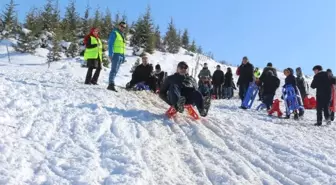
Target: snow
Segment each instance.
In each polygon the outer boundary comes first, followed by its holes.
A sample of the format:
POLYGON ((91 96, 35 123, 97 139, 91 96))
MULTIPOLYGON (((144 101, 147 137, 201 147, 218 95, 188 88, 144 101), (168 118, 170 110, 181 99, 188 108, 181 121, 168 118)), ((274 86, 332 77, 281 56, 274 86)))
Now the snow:
MULTIPOLYGON (((288 185, 301 184, 336 184, 336 140, 336 126, 314 127, 315 111, 306 110, 305 119, 298 121, 277 119, 266 116, 265 112, 238 109, 240 102, 237 98, 230 100, 213 101, 209 116, 195 122, 183 114, 170 121, 163 114, 169 107, 157 97, 146 92, 129 92, 122 89, 117 93, 107 91, 109 68, 102 71, 98 86, 88 86, 83 84, 86 71, 75 59, 52 63, 50 68, 43 64, 45 60, 43 56, 44 50, 38 50, 37 56, 13 53, 12 63, 8 63, 5 48, 0 44, 0 180, 0 184, 55 185, 61 184, 92 185, 100 184, 117 185, 145 185, 200 184, 204 185, 261 184, 284 184, 288 185)), ((153 65, 160 64, 162 69, 171 74, 176 70, 177 63, 182 60, 188 62, 190 68, 196 68, 196 59, 182 51, 178 54, 156 52, 148 58, 153 65)), ((127 62, 122 65, 116 80, 117 85, 124 86, 131 78, 129 71, 138 57, 131 56, 132 48, 128 47, 127 62)), ((199 64, 207 62, 211 71, 215 70, 216 62, 203 57, 199 64)), ((279 73, 280 79, 284 81, 283 75, 279 73)))

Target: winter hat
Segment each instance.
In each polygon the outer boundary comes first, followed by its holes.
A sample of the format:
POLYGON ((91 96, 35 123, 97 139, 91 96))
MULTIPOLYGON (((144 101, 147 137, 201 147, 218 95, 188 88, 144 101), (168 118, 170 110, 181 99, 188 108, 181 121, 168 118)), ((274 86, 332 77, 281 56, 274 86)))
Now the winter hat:
POLYGON ((287 69, 290 73, 291 74, 293 75, 294 74, 294 70, 291 68, 287 68, 287 69))
POLYGON ((326 72, 331 73, 332 73, 332 70, 331 69, 327 69, 326 72))
POLYGON ((323 70, 322 66, 318 65, 317 65, 313 67, 313 71, 318 70, 318 71, 322 71, 323 70))
POLYGON ((187 70, 188 66, 187 63, 183 61, 182 61, 178 63, 177 67, 180 68, 186 68, 187 70))
POLYGON ((161 70, 161 68, 159 64, 158 63, 155 67, 156 70, 161 70))
POLYGON ((220 65, 217 65, 216 68, 221 68, 220 65))
POLYGON ((267 67, 272 67, 273 66, 271 62, 269 62, 268 64, 267 62, 267 67))

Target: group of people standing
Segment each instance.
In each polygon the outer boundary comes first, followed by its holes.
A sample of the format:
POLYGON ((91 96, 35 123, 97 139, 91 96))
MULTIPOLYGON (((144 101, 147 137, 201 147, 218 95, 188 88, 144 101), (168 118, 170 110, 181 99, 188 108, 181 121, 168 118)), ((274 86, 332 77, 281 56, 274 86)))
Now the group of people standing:
MULTIPOLYGON (((102 60, 103 52, 104 48, 103 47, 102 42, 99 36, 99 28, 92 28, 89 34, 85 37, 84 42, 86 48, 84 54, 84 59, 87 63, 88 70, 86 75, 85 84, 92 85, 96 85, 102 68, 102 60), (93 76, 92 75, 94 68, 95 72, 93 76)), ((114 83, 116 75, 120 67, 121 63, 123 63, 125 59, 125 48, 126 46, 125 41, 125 37, 124 33, 126 28, 126 22, 120 22, 117 28, 113 29, 109 36, 108 47, 109 58, 112 64, 110 73, 109 77, 109 81, 108 90, 117 91, 115 87, 115 83, 114 83)))

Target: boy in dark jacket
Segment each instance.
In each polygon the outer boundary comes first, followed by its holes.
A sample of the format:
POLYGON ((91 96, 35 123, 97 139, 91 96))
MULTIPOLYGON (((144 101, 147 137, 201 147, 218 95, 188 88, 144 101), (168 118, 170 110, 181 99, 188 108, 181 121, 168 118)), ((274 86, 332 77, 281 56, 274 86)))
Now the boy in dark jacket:
POLYGON ((164 77, 165 79, 166 74, 165 72, 161 70, 161 67, 158 63, 155 67, 155 70, 154 75, 156 79, 156 89, 159 89, 163 83, 164 77))
MULTIPOLYGON (((333 86, 336 85, 336 77, 334 77, 331 69, 327 69, 327 71, 328 75, 331 80, 332 86, 333 84, 332 88, 336 88, 333 86)), ((331 121, 334 121, 335 117, 335 112, 331 111, 331 113, 330 117, 331 121)), ((335 99, 334 101, 336 101, 335 99)))
POLYGON ((332 88, 331 90, 332 81, 328 75, 328 73, 323 71, 322 66, 318 65, 317 65, 315 66, 314 66, 313 70, 315 74, 314 78, 311 84, 311 88, 316 89, 316 93, 317 107, 316 106, 317 114, 317 121, 316 126, 321 126, 322 124, 322 111, 324 112, 324 116, 326 121, 328 125, 331 124, 330 115, 330 111, 329 107, 330 107, 331 100, 332 88))
POLYGON ((221 99, 222 97, 222 86, 224 83, 224 73, 221 69, 220 65, 217 65, 216 70, 212 76, 212 81, 214 93, 215 96, 216 94, 216 99, 221 99))
POLYGON ((247 57, 243 57, 242 65, 239 67, 240 71, 240 75, 238 80, 237 85, 239 88, 239 94, 241 101, 243 101, 248 88, 250 83, 254 81, 254 67, 249 61, 247 57))
POLYGON ((197 89, 196 80, 192 77, 187 74, 188 65, 183 61, 178 64, 177 69, 177 73, 166 78, 160 90, 160 94, 159 95, 161 99, 167 103, 175 108, 178 112, 182 113, 184 110, 184 104, 195 104, 201 116, 203 117, 207 116, 208 111, 210 106, 211 97, 203 97, 201 93, 197 89))
POLYGON ((302 71, 300 67, 299 67, 297 68, 296 69, 296 77, 297 75, 296 80, 297 86, 300 92, 302 100, 304 100, 304 99, 307 95, 307 83, 305 81, 302 71))
POLYGON ((273 103, 273 101, 277 87, 278 89, 280 85, 280 81, 279 78, 276 77, 271 70, 270 70, 266 72, 266 73, 263 77, 259 79, 260 81, 260 85, 262 85, 264 89, 263 90, 263 102, 266 106, 266 107, 268 111, 271 107, 273 103))
POLYGON ((235 85, 233 81, 233 77, 232 70, 229 66, 227 69, 227 72, 225 74, 224 89, 223 87, 224 91, 224 99, 231 99, 233 96, 233 89, 236 89, 235 85))
POLYGON ((126 89, 130 89, 140 82, 144 82, 145 84, 149 86, 150 90, 155 91, 156 89, 156 79, 153 74, 153 66, 150 64, 148 64, 148 57, 146 54, 142 56, 142 64, 136 67, 135 71, 133 72, 131 81, 126 85, 126 89))

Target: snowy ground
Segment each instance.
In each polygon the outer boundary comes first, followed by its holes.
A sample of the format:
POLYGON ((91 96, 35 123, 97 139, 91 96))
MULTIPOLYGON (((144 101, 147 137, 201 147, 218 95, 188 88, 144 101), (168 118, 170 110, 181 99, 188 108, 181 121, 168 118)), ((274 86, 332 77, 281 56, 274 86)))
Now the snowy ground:
MULTIPOLYGON (((100 86, 89 86, 83 85, 86 69, 80 68, 80 64, 70 60, 53 64, 49 70, 42 57, 35 57, 27 55, 14 55, 13 64, 9 64, 2 46, 0 46, 0 184, 19 185, 23 184, 40 185, 70 184, 79 185, 93 185, 97 184, 116 185, 194 185, 222 185, 227 184, 266 185, 281 184, 292 185, 326 184, 336 185, 336 126, 314 127, 315 111, 307 111, 303 121, 284 120, 267 117, 265 113, 252 110, 245 111, 238 108, 240 103, 237 99, 218 101, 214 101, 208 117, 196 122, 182 115, 172 121, 164 117, 164 112, 169 108, 158 97, 144 92, 128 92, 121 89, 118 94, 106 90, 109 69, 104 70, 100 78, 100 86)), ((169 72, 173 71, 178 61, 185 60, 192 64, 190 56, 156 53, 151 58, 152 64, 161 63, 169 72)), ((137 57, 128 57, 128 62, 123 65, 117 80, 120 85, 125 85, 130 78, 129 70, 137 57)), ((216 63, 208 61, 213 69, 216 63)))

